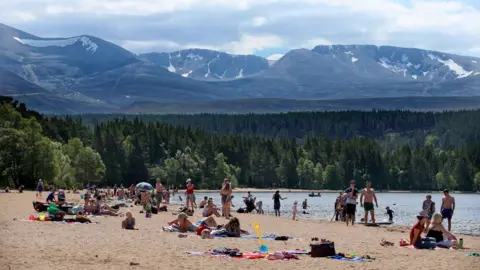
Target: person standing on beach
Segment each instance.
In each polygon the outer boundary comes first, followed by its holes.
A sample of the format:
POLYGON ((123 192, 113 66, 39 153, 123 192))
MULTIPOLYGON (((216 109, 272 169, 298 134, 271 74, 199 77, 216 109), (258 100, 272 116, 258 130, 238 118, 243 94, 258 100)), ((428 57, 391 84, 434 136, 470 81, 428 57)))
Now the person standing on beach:
POLYGON ((156 206, 158 210, 163 199, 163 196, 164 188, 159 178, 157 178, 156 181, 156 188, 155 186, 156 192, 155 196, 156 202, 156 206))
POLYGON ((189 206, 190 203, 192 211, 194 211, 194 184, 193 186, 192 181, 189 177, 186 182, 186 200, 187 210, 189 206))
POLYGON ((42 197, 42 193, 44 189, 44 187, 42 179, 39 179, 37 186, 37 195, 36 193, 37 197, 43 198, 42 197))
POLYGON ((435 203, 431 200, 432 196, 431 195, 427 195, 426 198, 427 199, 423 201, 422 207, 423 211, 424 211, 427 213, 428 219, 426 227, 427 228, 429 227, 432 217, 435 212, 435 203))
POLYGON ((280 216, 280 209, 281 205, 280 200, 284 200, 288 198, 282 198, 279 192, 279 190, 277 190, 274 194, 272 198, 274 202, 274 206, 275 216, 281 217, 280 216))
POLYGON ((443 219, 447 219, 448 221, 448 231, 451 231, 451 220, 453 216, 455 208, 455 201, 454 197, 450 196, 448 188, 443 191, 444 195, 444 198, 442 198, 441 212, 443 219))
POLYGON ((346 198, 346 225, 348 226, 350 219, 353 227, 355 220, 355 216, 358 193, 358 191, 355 187, 356 182, 354 181, 356 180, 351 180, 350 183, 350 187, 345 190, 344 195, 346 198))
POLYGON ((230 218, 230 204, 231 200, 232 188, 230 181, 226 178, 225 178, 220 191, 222 207, 222 216, 223 216, 228 219, 230 218))
POLYGON ((371 188, 371 182, 367 181, 366 184, 366 188, 363 189, 360 198, 360 203, 361 207, 364 207, 365 212, 364 216, 365 224, 366 226, 368 223, 368 213, 370 213, 372 224, 375 224, 374 207, 373 201, 375 201, 375 204, 378 209, 378 204, 376 196, 374 189, 371 188))

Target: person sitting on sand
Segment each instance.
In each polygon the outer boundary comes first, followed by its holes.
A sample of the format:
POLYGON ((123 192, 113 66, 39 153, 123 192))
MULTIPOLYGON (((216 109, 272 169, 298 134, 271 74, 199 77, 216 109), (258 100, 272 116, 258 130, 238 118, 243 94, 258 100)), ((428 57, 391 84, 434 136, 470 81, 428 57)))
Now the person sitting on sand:
POLYGON ((441 213, 434 213, 433 217, 432 218, 431 223, 427 231, 427 237, 435 238, 438 247, 439 246, 448 248, 457 246, 457 239, 455 235, 446 230, 442 224, 443 218, 441 213))
POLYGON ((168 223, 169 226, 174 226, 178 227, 179 231, 182 232, 195 232, 197 229, 198 228, 194 225, 192 223, 188 218, 187 214, 186 214, 182 212, 180 214, 179 212, 177 219, 174 220, 168 223))
POLYGON ((241 235, 241 230, 240 223, 238 218, 232 218, 225 226, 224 224, 224 228, 226 231, 228 236, 231 237, 240 237, 241 235))
POLYGON ((216 217, 220 217, 220 215, 216 208, 217 207, 213 204, 213 200, 214 199, 210 198, 204 208, 202 213, 203 217, 208 217, 212 215, 215 215, 216 217))
POLYGON ((59 202, 65 202, 65 200, 66 198, 64 189, 59 189, 58 192, 57 197, 59 202))
POLYGON ((133 230, 135 230, 135 219, 132 214, 130 210, 127 210, 126 212, 126 216, 125 220, 122 221, 122 229, 133 230))
POLYGON ((204 208, 205 206, 206 204, 207 206, 208 201, 208 197, 206 196, 205 195, 204 200, 201 201, 199 205, 199 208, 204 208))
POLYGON ((23 193, 24 187, 24 185, 20 185, 18 189, 19 193, 23 193))
POLYGON ((75 220, 76 222, 85 223, 91 223, 91 220, 84 215, 86 214, 82 211, 79 211, 76 215, 75 220))
POLYGON ((435 238, 428 237, 426 238, 421 238, 421 234, 425 229, 425 225, 428 219, 428 215, 425 211, 421 211, 417 216, 417 221, 410 231, 410 244, 419 249, 432 249, 436 247, 436 242, 435 238))

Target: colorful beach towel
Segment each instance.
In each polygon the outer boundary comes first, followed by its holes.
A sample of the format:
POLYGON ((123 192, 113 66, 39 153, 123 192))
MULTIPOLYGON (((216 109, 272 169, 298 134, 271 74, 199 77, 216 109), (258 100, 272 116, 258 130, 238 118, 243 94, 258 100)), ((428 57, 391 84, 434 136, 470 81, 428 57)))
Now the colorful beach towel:
POLYGON ((328 258, 338 260, 356 262, 370 262, 374 260, 375 259, 368 257, 370 256, 360 256, 357 254, 337 254, 337 255, 326 257, 328 258))
POLYGON ((308 252, 304 250, 279 251, 271 253, 259 253, 258 251, 242 253, 238 249, 221 248, 206 252, 190 251, 186 251, 187 254, 196 255, 201 255, 213 257, 233 258, 240 259, 258 259, 279 260, 283 260, 298 259, 297 254, 308 254, 308 252))

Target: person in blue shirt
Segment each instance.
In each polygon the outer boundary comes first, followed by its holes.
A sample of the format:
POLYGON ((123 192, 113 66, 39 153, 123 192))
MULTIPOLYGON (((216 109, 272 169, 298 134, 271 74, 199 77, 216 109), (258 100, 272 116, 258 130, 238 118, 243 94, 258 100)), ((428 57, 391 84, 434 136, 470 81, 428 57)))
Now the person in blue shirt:
POLYGON ((55 200, 55 191, 53 188, 49 194, 46 199, 47 203, 54 202, 55 200))

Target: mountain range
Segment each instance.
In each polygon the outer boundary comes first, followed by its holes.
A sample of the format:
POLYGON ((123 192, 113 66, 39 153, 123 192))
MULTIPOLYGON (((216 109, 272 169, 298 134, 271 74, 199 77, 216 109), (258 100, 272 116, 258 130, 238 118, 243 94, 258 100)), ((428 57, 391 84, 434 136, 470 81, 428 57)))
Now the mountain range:
MULTIPOLYGON (((275 62, 253 55, 234 55, 222 52, 200 49, 190 49, 167 53, 151 53, 137 55, 121 47, 97 37, 86 35, 64 38, 42 38, 0 23, 0 95, 12 96, 36 110, 47 113, 72 113, 130 111, 133 106, 136 113, 142 112, 139 104, 149 104, 144 112, 152 112, 152 106, 166 106, 165 104, 230 104, 247 103, 271 105, 273 100, 300 100, 366 99, 391 98, 393 102, 383 102, 391 105, 400 97, 425 97, 418 102, 427 102, 428 98, 480 96, 480 58, 471 57, 426 50, 388 46, 358 45, 344 45, 318 46, 313 49, 293 49, 275 62)), ((297 110, 293 106, 306 107, 297 102, 290 102, 284 110, 297 110)), ((376 103, 367 102, 374 109, 376 103)), ((442 105, 438 109, 450 107, 442 105)), ((247 110, 250 106, 241 106, 247 110)))

